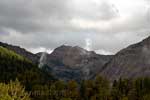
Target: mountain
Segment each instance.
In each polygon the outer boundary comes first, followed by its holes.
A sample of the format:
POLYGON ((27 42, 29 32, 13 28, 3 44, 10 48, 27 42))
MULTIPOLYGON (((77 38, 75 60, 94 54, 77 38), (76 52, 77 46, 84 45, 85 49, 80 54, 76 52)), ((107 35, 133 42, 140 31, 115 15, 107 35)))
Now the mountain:
POLYGON ((43 65, 44 67, 44 69, 50 73, 51 73, 57 77, 57 78, 66 80, 75 79, 75 80, 88 79, 92 78, 100 71, 101 71, 103 65, 104 65, 113 57, 111 56, 99 55, 92 51, 88 51, 84 49, 77 46, 73 47, 71 46, 67 46, 63 45, 57 48, 50 54, 45 53, 41 52, 36 54, 32 54, 32 53, 28 51, 23 48, 5 43, 0 42, 0 46, 1 46, 15 52, 15 53, 20 55, 28 59, 33 63, 37 65, 38 64, 41 69, 43 65))
MULTIPOLYGON (((41 60, 44 64, 48 66, 47 68, 58 78, 60 79, 67 80, 73 79, 77 80, 86 79, 90 79, 94 77, 98 72, 102 70, 103 66, 113 57, 111 55, 105 56, 107 55, 99 55, 97 54, 93 51, 88 51, 84 49, 77 46, 71 47, 73 46, 69 46, 63 45, 54 50, 51 54, 43 54, 46 56, 42 58, 47 60, 41 60)), ((42 55, 42 53, 40 54, 36 54, 38 55, 42 55)))
POLYGON ((29 52, 24 49, 17 46, 14 46, 0 42, 0 46, 1 46, 9 50, 13 51, 23 57, 28 59, 35 64, 39 64, 38 68, 42 68, 46 71, 53 74, 56 78, 64 80, 68 80, 73 79, 75 80, 90 79, 94 78, 97 74, 100 74, 111 80, 117 80, 122 77, 123 78, 134 78, 141 77, 150 76, 150 37, 149 37, 138 43, 131 45, 126 48, 125 48, 120 51, 115 55, 101 55, 97 54, 93 51, 88 51, 84 49, 77 46, 69 46, 63 45, 57 48, 50 54, 44 52, 36 53, 38 54, 33 54, 29 52))
POLYGON ((11 45, 6 43, 0 42, 0 46, 4 47, 15 52, 16 53, 24 57, 29 59, 30 60, 35 64, 37 64, 39 59, 39 57, 37 55, 33 54, 30 52, 26 50, 25 49, 18 46, 11 45))
POLYGON ((103 71, 99 73, 101 73, 104 77, 105 76, 111 80, 116 80, 120 78, 120 77, 125 78, 132 78, 141 77, 150 76, 150 36, 142 41, 136 44, 134 44, 122 50, 115 55, 111 61, 106 64, 103 71))

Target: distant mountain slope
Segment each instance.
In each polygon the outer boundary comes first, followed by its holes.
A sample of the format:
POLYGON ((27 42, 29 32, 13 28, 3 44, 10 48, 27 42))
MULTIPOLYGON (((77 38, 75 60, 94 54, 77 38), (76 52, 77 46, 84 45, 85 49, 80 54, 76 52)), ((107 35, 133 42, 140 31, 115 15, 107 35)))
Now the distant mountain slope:
POLYGON ((32 53, 25 50, 25 49, 18 47, 20 46, 15 46, 5 43, 0 42, 0 46, 4 47, 17 53, 17 54, 21 54, 20 55, 25 57, 32 61, 34 63, 38 63, 39 57, 37 55, 33 54, 32 53))
POLYGON ((136 44, 130 46, 122 50, 115 55, 111 61, 107 64, 106 64, 105 68, 102 72, 102 76, 103 75, 112 80, 117 79, 121 77, 130 78, 139 77, 150 76, 150 37, 149 37, 144 40, 136 44))
POLYGON ((77 80, 86 79, 91 79, 93 77, 102 69, 103 65, 107 63, 112 57, 112 56, 99 55, 92 51, 88 51, 84 49, 77 46, 74 46, 76 47, 62 45, 62 46, 59 47, 55 49, 52 53, 48 55, 48 54, 45 55, 47 59, 46 58, 46 63, 50 68, 50 69, 54 75, 56 75, 58 78, 66 80, 73 79, 77 80))

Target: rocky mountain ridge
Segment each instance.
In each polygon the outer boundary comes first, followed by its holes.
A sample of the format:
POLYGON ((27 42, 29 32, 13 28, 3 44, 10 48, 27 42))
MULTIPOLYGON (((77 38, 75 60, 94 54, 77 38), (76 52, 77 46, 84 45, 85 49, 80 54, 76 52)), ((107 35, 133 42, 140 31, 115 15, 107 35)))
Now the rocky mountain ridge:
POLYGON ((71 47, 73 46, 69 46, 63 45, 55 49, 52 53, 48 55, 48 54, 45 55, 46 61, 43 61, 50 69, 53 74, 59 78, 62 79, 66 80, 71 79, 79 80, 84 79, 90 79, 94 77, 103 67, 112 57, 111 55, 99 55, 97 54, 93 51, 88 51, 84 49, 77 46, 71 47))
POLYGON ((111 80, 115 80, 114 79, 118 80, 120 77, 125 78, 130 78, 141 77, 150 76, 150 37, 149 37, 138 43, 131 45, 117 53, 110 62, 105 65, 105 69, 101 72, 100 73, 105 76, 111 80))
POLYGON ((51 54, 44 53, 42 52, 37 54, 33 54, 17 46, 15 46, 0 42, 0 46, 6 47, 8 49, 12 50, 21 55, 27 58, 36 64, 39 64, 39 67, 45 67, 45 69, 54 75, 59 79, 66 80, 75 79, 73 80, 92 79, 98 74, 99 74, 113 81, 114 80, 118 80, 120 77, 125 78, 132 78, 150 76, 150 37, 149 37, 138 43, 131 45, 126 48, 125 48, 120 51, 115 55, 101 55, 97 54, 93 51, 88 51, 84 49, 77 46, 69 46, 63 45, 55 49, 54 50, 51 54))

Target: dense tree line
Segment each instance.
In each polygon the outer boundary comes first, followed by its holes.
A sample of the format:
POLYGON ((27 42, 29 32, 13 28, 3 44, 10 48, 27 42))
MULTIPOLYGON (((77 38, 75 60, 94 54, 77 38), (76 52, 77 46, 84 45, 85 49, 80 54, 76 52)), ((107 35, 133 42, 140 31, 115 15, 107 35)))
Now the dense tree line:
POLYGON ((93 80, 85 80, 80 83, 76 83, 78 82, 72 80, 67 82, 61 81, 57 81, 52 84, 49 86, 44 86, 43 89, 41 89, 39 90, 42 95, 43 93, 43 97, 41 96, 37 96, 36 99, 39 100, 150 100, 150 78, 146 78, 128 79, 121 79, 121 77, 118 81, 114 81, 112 85, 110 85, 110 82, 106 79, 102 77, 98 76, 93 80), (42 90, 44 91, 41 91, 42 90))
POLYGON ((150 100, 150 78, 125 79, 120 78, 119 80, 115 80, 114 82, 110 82, 106 79, 98 75, 95 79, 91 80, 82 80, 81 82, 77 82, 73 80, 71 80, 67 82, 61 80, 57 80, 53 78, 53 76, 44 70, 40 69, 35 65, 27 59, 5 48, 1 47, 0 48, 0 100, 150 100))
POLYGON ((121 79, 121 77, 118 81, 114 81, 111 91, 111 95, 113 100, 150 100, 150 78, 146 77, 145 78, 129 79, 131 80, 127 79, 121 79))
POLYGON ((146 78, 130 79, 132 80, 126 79, 121 79, 121 77, 118 81, 114 81, 112 85, 112 87, 106 79, 99 76, 97 76, 96 79, 92 80, 85 80, 80 83, 75 82, 77 81, 71 80, 67 82, 66 82, 59 80, 52 83, 48 85, 48 84, 43 85, 37 84, 33 86, 31 91, 25 91, 24 89, 19 82, 20 81, 11 82, 8 84, 0 83, 0 91, 1 95, 0 96, 0 100, 14 100, 8 98, 21 98, 16 100, 61 100, 150 100, 150 78, 146 78), (28 98, 26 99, 21 99, 23 98, 28 98))

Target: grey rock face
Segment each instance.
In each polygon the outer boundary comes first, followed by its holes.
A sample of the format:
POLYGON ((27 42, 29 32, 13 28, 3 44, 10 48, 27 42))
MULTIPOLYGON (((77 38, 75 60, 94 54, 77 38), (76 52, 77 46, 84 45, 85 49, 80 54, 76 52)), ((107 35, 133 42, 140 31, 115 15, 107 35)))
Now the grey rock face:
POLYGON ((110 62, 106 64, 104 70, 100 73, 105 76, 111 80, 116 80, 120 78, 120 77, 125 78, 132 78, 139 77, 150 76, 150 37, 146 38, 148 39, 143 40, 143 41, 136 44, 134 44, 122 50, 116 54, 110 62))
POLYGON ((77 46, 74 47, 70 46, 66 46, 64 45, 57 48, 49 55, 47 55, 47 59, 46 63, 50 68, 52 70, 51 72, 56 76, 61 79, 68 80, 73 79, 77 80, 86 79, 90 79, 94 77, 98 72, 102 70, 103 66, 104 65, 113 57, 111 56, 99 55, 92 51, 88 51, 84 49, 77 46))

